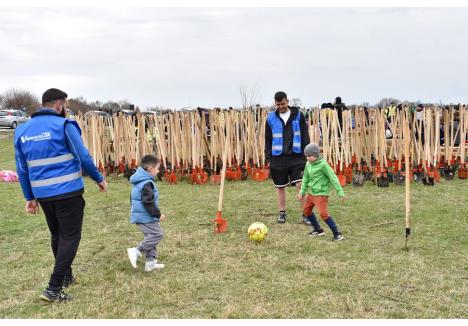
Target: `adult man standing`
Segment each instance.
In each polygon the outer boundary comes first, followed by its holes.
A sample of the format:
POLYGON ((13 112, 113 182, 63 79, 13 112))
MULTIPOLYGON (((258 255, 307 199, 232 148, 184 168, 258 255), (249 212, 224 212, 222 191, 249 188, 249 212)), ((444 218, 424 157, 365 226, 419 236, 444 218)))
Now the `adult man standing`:
POLYGON ((71 296, 63 292, 63 288, 67 287, 74 282, 71 266, 76 255, 81 237, 81 232, 85 202, 82 195, 84 191, 84 184, 81 172, 82 167, 97 184, 101 191, 106 191, 107 185, 81 140, 81 131, 76 122, 65 118, 66 113, 65 109, 67 94, 61 90, 52 88, 46 91, 42 97, 42 107, 32 115, 32 119, 16 129, 14 142, 16 166, 20 182, 26 202, 26 212, 33 214, 39 213, 39 203, 44 212, 51 235, 51 245, 55 261, 55 265, 48 286, 41 294, 40 299, 50 302, 72 300, 71 296))
MULTIPOLYGON (((270 163, 270 170, 274 185, 276 188, 279 211, 278 223, 285 223, 287 217, 286 208, 286 192, 285 190, 288 185, 296 185, 297 192, 300 193, 302 177, 306 161, 304 154, 304 148, 310 141, 307 125, 304 117, 297 107, 289 107, 289 103, 286 93, 280 91, 275 94, 274 98, 276 107, 275 111, 268 114, 265 130, 265 157, 270 163)), ((302 217, 307 224, 311 224, 307 219, 302 217)), ((302 212, 303 201, 300 201, 302 212)))

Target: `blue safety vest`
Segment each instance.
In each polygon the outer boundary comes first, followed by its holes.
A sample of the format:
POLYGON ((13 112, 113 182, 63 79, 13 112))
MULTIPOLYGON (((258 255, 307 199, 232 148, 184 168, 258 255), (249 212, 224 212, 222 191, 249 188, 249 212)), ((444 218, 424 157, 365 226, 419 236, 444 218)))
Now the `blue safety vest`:
POLYGON ((155 204, 158 208, 158 201, 159 195, 157 187, 154 181, 154 177, 149 173, 143 169, 144 168, 139 167, 134 175, 129 179, 132 184, 131 199, 131 206, 130 223, 137 223, 146 224, 155 222, 160 220, 154 216, 150 215, 145 208, 142 202, 142 192, 144 185, 150 182, 153 184, 154 196, 155 204))
POLYGON ((17 128, 15 132, 15 143, 17 155, 21 154, 26 162, 31 189, 35 198, 40 199, 58 196, 78 191, 84 188, 79 159, 74 157, 67 145, 65 134, 65 123, 72 123, 78 130, 81 135, 81 131, 76 121, 68 120, 54 113, 46 113, 42 112, 42 114, 33 116, 31 120, 17 128))
MULTIPOLYGON (((274 112, 269 112, 267 120, 270 127, 272 131, 272 156, 278 156, 282 154, 283 146, 283 122, 281 118, 274 112)), ((300 119, 301 113, 297 112, 296 116, 291 122, 294 135, 293 136, 293 152, 298 154, 302 154, 301 146, 301 142, 300 119)))

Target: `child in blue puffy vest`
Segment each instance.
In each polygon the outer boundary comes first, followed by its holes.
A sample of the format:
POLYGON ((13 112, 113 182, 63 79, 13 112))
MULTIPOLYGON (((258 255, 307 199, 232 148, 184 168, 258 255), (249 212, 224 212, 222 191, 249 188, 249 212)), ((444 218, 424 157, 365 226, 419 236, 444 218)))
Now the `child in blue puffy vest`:
POLYGON ((142 157, 140 165, 133 176, 129 179, 132 185, 130 223, 136 224, 144 236, 143 241, 136 247, 128 248, 127 252, 131 265, 137 269, 137 260, 144 252, 146 257, 145 271, 149 272, 158 269, 164 268, 164 264, 157 263, 157 252, 156 247, 163 237, 163 231, 160 225, 160 221, 164 220, 165 216, 160 212, 158 204, 159 193, 153 178, 158 174, 160 164, 158 159, 152 155, 142 157))

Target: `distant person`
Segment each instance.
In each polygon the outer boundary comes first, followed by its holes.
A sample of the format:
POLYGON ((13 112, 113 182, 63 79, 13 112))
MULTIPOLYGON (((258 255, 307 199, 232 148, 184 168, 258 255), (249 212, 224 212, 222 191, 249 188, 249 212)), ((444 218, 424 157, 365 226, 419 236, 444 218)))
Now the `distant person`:
POLYGON ((76 282, 71 267, 75 257, 80 243, 85 202, 83 198, 84 186, 82 175, 82 169, 96 182, 102 192, 107 190, 107 183, 94 164, 92 159, 82 141, 80 128, 76 122, 65 118, 66 114, 67 94, 59 89, 52 88, 47 90, 42 96, 42 106, 27 123, 18 127, 15 132, 14 146, 17 171, 24 196, 26 200, 26 212, 33 214, 38 214, 40 205, 44 212, 51 237, 51 247, 56 262, 47 287, 42 293, 40 299, 50 302, 73 300, 71 296, 65 293, 64 289, 76 282))
POLYGON ((342 130, 343 122, 342 122, 343 120, 342 115, 343 111, 348 110, 348 109, 345 104, 344 102, 343 104, 341 97, 336 97, 335 99, 334 108, 337 112, 338 119, 341 130, 342 130))
POLYGON ((385 107, 385 111, 386 117, 388 122, 390 122, 392 118, 395 118, 397 113, 397 105, 396 107, 395 102, 392 101, 390 105, 386 109, 385 107))
POLYGON ((148 272, 164 268, 164 264, 158 263, 157 258, 157 246, 163 238, 163 231, 159 222, 165 220, 165 216, 161 212, 159 208, 159 193, 154 179, 159 172, 160 162, 154 155, 147 155, 142 158, 140 165, 133 176, 129 179, 132 185, 130 223, 136 224, 139 230, 143 233, 144 237, 143 241, 136 247, 126 249, 132 267, 137 268, 137 262, 144 252, 146 260, 144 270, 148 272))
MULTIPOLYGON (((298 193, 301 186, 302 175, 306 160, 304 154, 304 149, 310 140, 308 132, 308 128, 304 117, 297 107, 290 107, 286 93, 279 91, 274 96, 276 110, 269 113, 267 119, 265 127, 265 157, 270 163, 270 171, 276 191, 277 195, 279 214, 277 222, 281 224, 286 222, 287 217, 286 206, 286 187, 290 185, 295 185, 298 193)), ((305 223, 311 223, 303 216, 302 218, 305 223)))

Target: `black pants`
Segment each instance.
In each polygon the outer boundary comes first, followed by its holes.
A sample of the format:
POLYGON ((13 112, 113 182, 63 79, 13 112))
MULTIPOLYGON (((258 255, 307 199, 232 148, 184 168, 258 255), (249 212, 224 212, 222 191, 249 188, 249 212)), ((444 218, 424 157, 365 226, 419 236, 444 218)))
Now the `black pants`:
POLYGON ((64 277, 71 275, 71 266, 76 255, 81 237, 82 224, 85 204, 84 198, 80 195, 74 197, 49 201, 39 202, 44 212, 51 235, 51 245, 55 260, 55 266, 49 282, 49 288, 55 290, 59 289, 62 285, 64 277))

